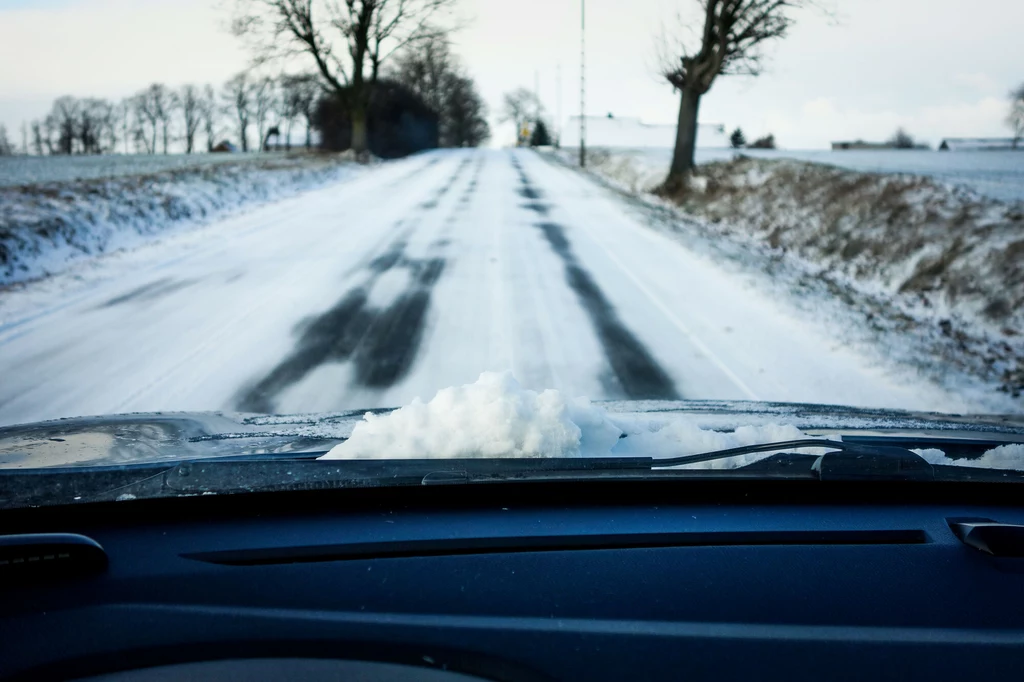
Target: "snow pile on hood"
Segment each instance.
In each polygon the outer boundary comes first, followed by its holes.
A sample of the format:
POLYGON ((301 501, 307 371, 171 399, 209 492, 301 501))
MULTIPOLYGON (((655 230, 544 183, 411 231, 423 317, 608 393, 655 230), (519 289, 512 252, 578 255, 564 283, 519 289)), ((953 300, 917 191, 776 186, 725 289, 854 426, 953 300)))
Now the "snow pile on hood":
MULTIPOLYGON (((809 437, 794 426, 763 425, 745 426, 728 433, 702 429, 681 417, 666 423, 645 422, 633 415, 610 415, 584 398, 567 399, 556 389, 538 393, 521 387, 510 373, 483 373, 475 384, 443 389, 429 403, 416 399, 411 404, 386 415, 367 414, 354 429, 350 438, 330 451, 323 459, 468 458, 580 457, 629 456, 666 457, 687 455, 733 447, 809 437)), ((765 458, 773 453, 756 454, 694 465, 700 468, 734 468, 765 458)))
POLYGON ((539 393, 522 388, 510 373, 483 373, 475 384, 442 389, 428 404, 417 398, 409 405, 386 415, 367 414, 355 427, 350 438, 330 451, 324 459, 374 458, 579 457, 585 449, 608 452, 618 440, 621 432, 609 422, 603 412, 585 400, 567 401, 558 391, 549 390, 539 393))
POLYGON ((914 452, 932 464, 991 469, 1002 469, 1024 471, 1024 444, 1010 444, 995 448, 986 452, 982 457, 974 459, 952 459, 946 456, 942 450, 936 449, 914 450, 914 452))

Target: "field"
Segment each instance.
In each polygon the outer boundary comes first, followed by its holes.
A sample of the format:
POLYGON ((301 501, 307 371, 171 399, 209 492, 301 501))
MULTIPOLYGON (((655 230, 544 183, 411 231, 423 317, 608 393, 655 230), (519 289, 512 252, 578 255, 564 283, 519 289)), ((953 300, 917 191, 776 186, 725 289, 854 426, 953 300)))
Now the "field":
POLYGON ((283 157, 283 153, 254 154, 245 156, 237 154, 204 154, 190 155, 179 154, 163 155, 48 156, 22 156, 0 157, 0 187, 8 187, 21 185, 123 177, 213 166, 225 163, 237 163, 247 161, 261 161, 283 157))
MULTIPOLYGON (((941 182, 966 187, 982 195, 1002 201, 1024 200, 1024 151, 943 152, 910 150, 834 152, 830 151, 742 150, 743 155, 761 159, 792 159, 830 165, 856 171, 876 173, 901 173, 928 176, 941 182)), ((628 158, 635 169, 639 191, 661 181, 671 161, 672 149, 636 149, 594 150, 595 154, 611 153, 617 158, 628 158)), ((699 149, 697 153, 698 163, 732 159, 738 152, 727 149, 699 149)))

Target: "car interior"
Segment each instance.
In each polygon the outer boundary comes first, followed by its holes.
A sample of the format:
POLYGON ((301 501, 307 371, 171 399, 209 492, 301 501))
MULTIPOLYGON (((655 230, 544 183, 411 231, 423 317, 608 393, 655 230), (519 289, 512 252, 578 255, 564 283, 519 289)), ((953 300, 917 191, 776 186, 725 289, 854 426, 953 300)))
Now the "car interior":
POLYGON ((14 680, 448 680, 711 680, 1016 679, 1024 668, 1024 636, 1019 617, 1024 599, 1024 510, 1012 484, 749 480, 538 481, 487 485, 425 480, 422 486, 202 496, 0 511, 0 678, 14 680))

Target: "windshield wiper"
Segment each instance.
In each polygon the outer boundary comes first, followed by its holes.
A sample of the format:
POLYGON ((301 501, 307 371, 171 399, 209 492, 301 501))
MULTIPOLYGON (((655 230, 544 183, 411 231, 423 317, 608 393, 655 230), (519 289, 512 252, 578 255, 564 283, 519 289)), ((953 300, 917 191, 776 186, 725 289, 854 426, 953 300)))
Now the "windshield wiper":
POLYGON ((79 469, 18 470, 1 473, 0 508, 39 505, 222 494, 465 484, 650 480, 740 480, 1024 482, 1024 472, 932 465, 907 448, 880 443, 856 443, 819 439, 806 439, 752 445, 666 459, 643 457, 590 458, 448 459, 391 460, 315 460, 316 453, 303 453, 288 457, 239 456, 216 459, 79 469), (763 452, 779 453, 742 466, 726 469, 677 469, 681 466, 763 452), (829 451, 822 455, 800 455, 795 451, 818 447, 829 451), (60 499, 54 499, 54 490, 61 490, 60 499))
POLYGON ((933 466, 911 450, 897 446, 877 444, 853 443, 822 439, 802 439, 751 445, 680 457, 653 460, 652 469, 669 469, 681 466, 721 460, 739 456, 764 452, 790 452, 796 450, 815 448, 824 448, 833 451, 817 457, 810 470, 816 472, 820 480, 848 480, 885 478, 895 480, 934 480, 935 474, 933 466))

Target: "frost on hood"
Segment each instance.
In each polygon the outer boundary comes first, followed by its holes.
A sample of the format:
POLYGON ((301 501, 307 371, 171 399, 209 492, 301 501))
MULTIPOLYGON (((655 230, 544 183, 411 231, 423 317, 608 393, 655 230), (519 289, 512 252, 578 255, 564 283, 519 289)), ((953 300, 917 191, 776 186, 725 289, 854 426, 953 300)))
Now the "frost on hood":
MULTIPOLYGON (((483 373, 476 383, 441 390, 428 403, 416 398, 410 405, 385 415, 367 414, 354 429, 349 439, 331 450, 323 459, 472 458, 583 457, 622 456, 666 457, 687 455, 733 447, 809 437, 794 426, 765 425, 745 426, 728 433, 702 429, 681 417, 664 424, 625 415, 610 415, 584 398, 568 399, 555 389, 538 392, 522 388, 510 373, 483 373)), ((759 453, 691 466, 702 468, 735 468, 767 457, 774 453, 759 453)))

